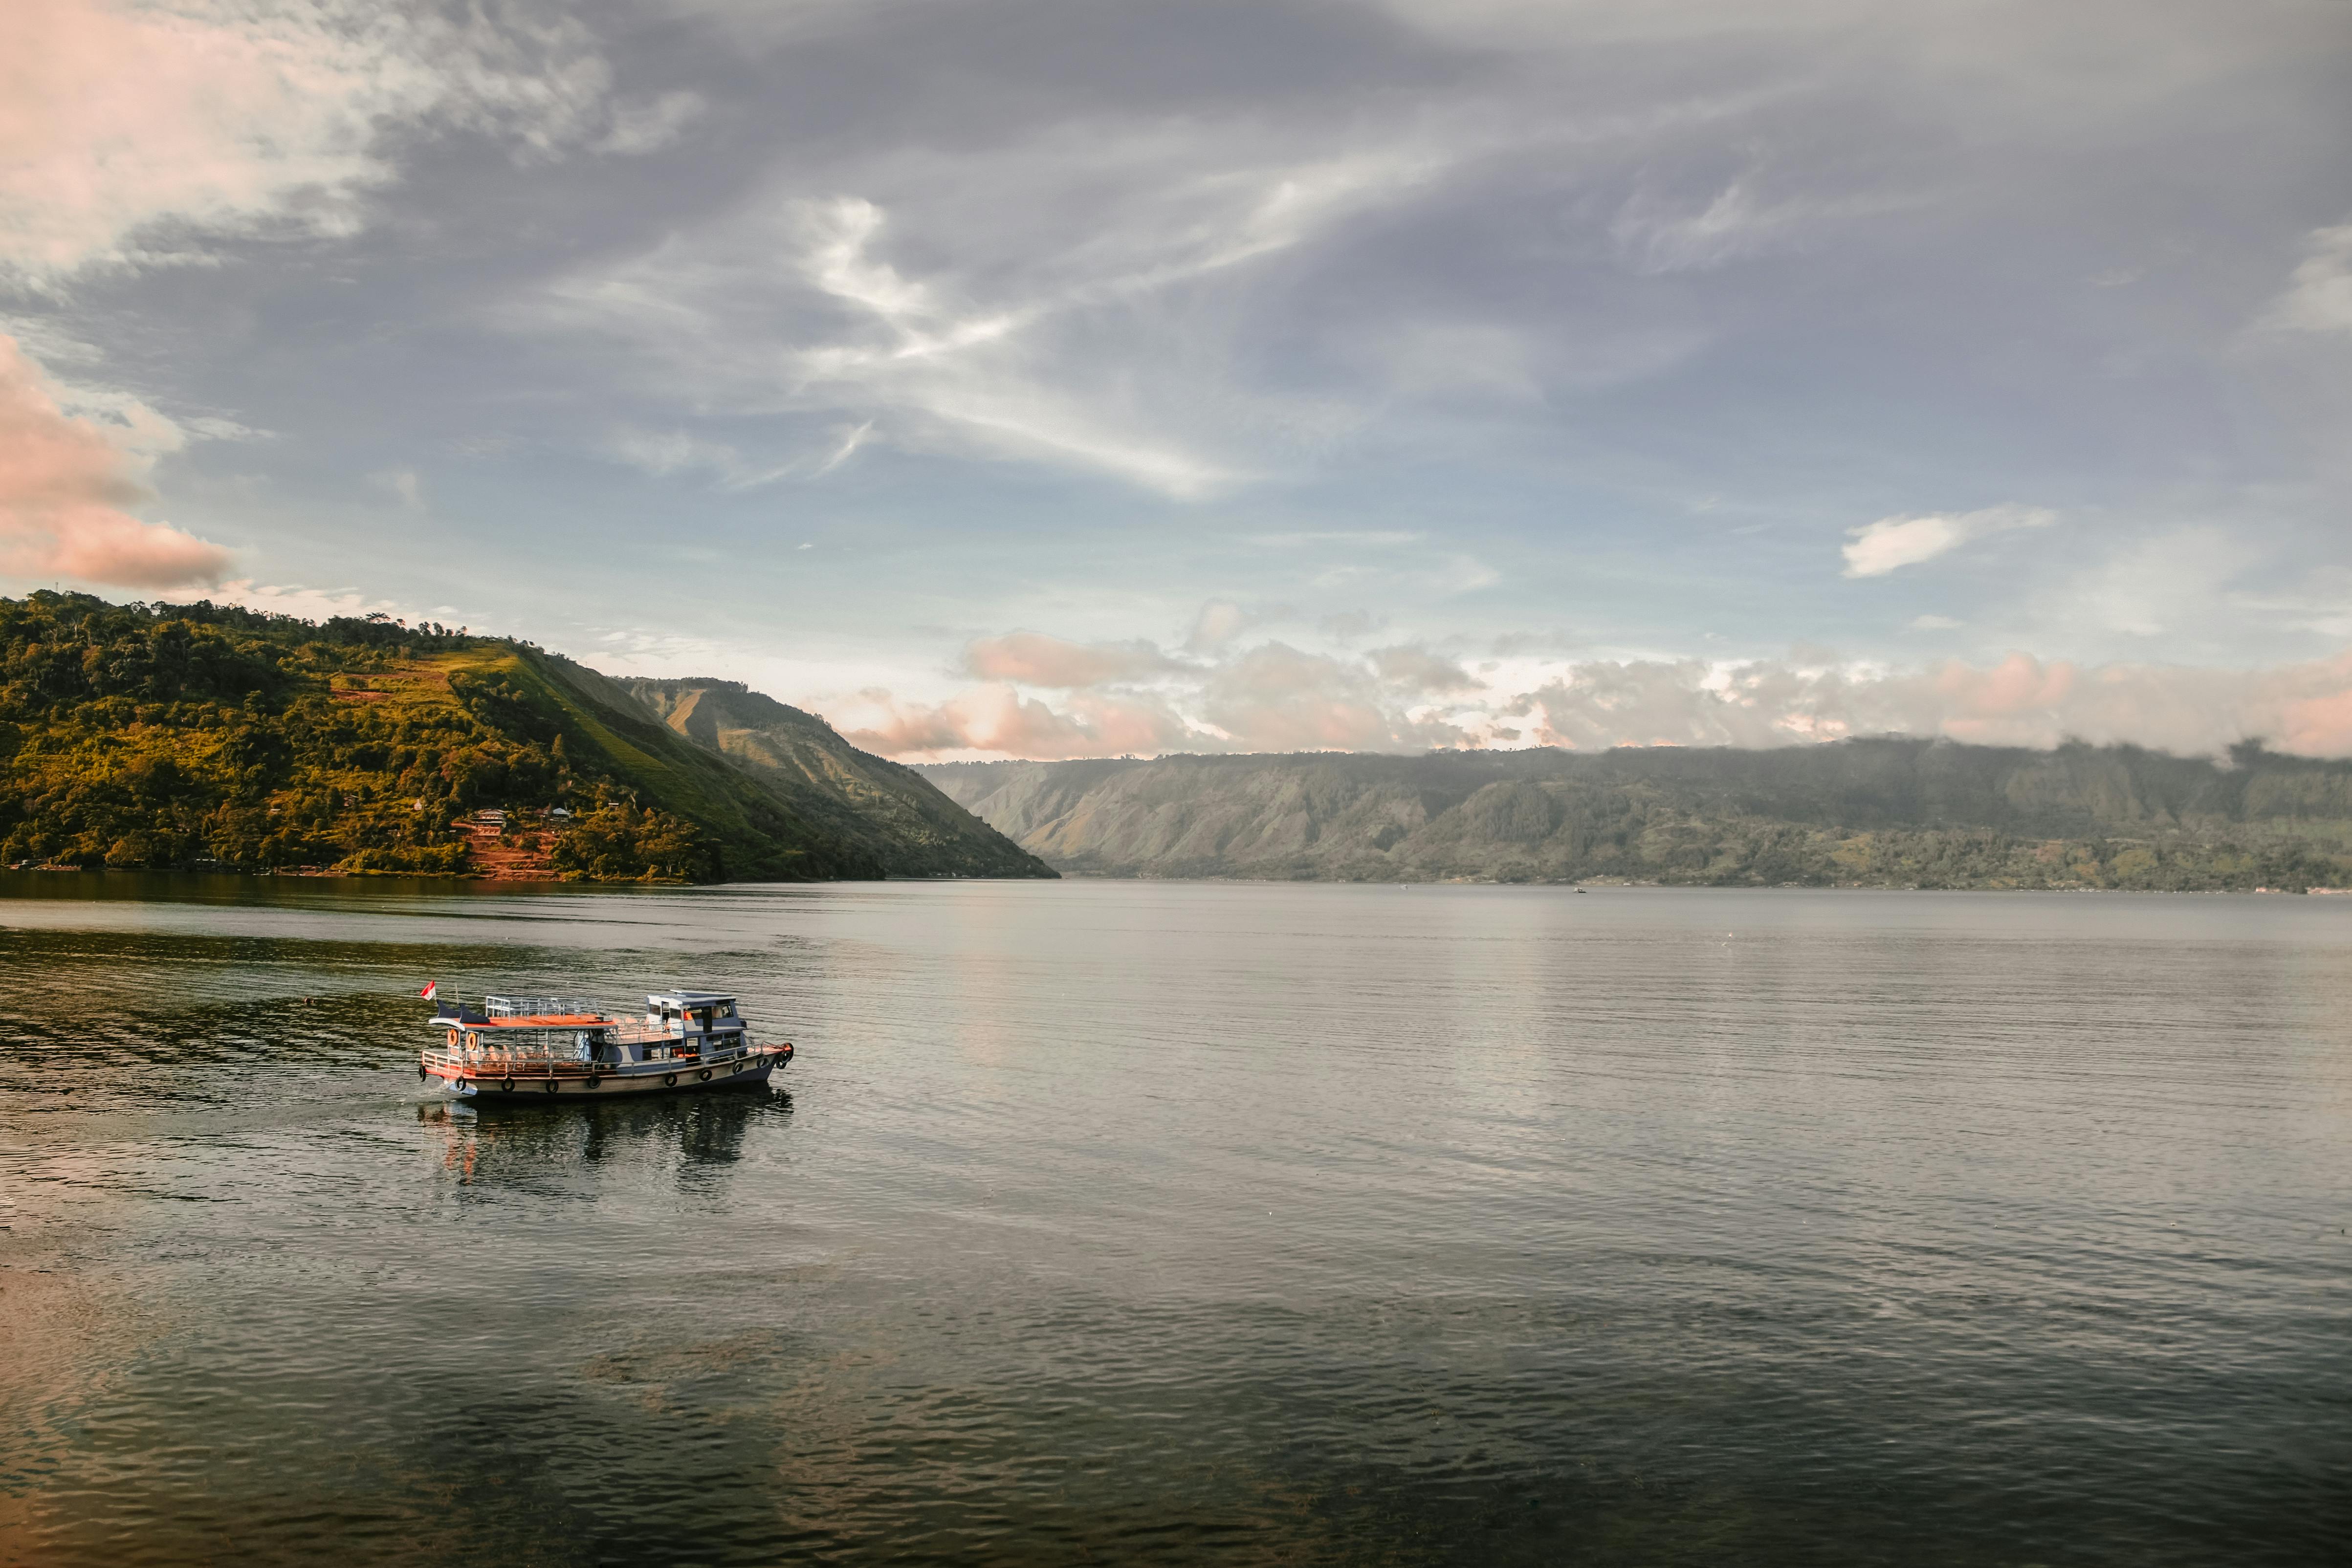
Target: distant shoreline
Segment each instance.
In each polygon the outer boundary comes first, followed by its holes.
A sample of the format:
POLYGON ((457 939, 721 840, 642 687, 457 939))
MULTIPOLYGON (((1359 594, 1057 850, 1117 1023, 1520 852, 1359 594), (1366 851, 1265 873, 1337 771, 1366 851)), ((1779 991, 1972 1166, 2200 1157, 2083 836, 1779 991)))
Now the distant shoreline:
MULTIPOLYGON (((2352 897, 2352 887, 2144 888, 1873 883, 1723 883, 1601 879, 1565 881, 1466 877, 1365 879, 1226 875, 1163 875, 1072 870, 1055 880, 1073 883, 1202 884, 1245 886, 1496 887, 1575 891, 1593 889, 1728 892, 1892 892, 2232 896, 2352 897)), ((700 883, 568 877, 527 877, 368 870, 342 871, 323 868, 130 867, 20 864, 0 867, 0 875, 71 874, 125 877, 198 877, 249 880, 401 882, 530 888, 680 888, 684 887, 870 885, 878 883, 1043 883, 1040 878, 970 876, 953 873, 782 883, 756 879, 700 883)))

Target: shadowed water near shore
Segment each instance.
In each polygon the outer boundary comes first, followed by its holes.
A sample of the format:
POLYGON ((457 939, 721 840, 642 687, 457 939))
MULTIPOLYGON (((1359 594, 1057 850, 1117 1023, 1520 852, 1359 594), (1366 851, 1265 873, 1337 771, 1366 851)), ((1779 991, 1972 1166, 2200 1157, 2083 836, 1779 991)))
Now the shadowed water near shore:
POLYGON ((1021 1562, 2311 1563, 2352 1548, 2352 900, 1126 883, 937 883, 603 892, 96 875, 0 878, 1 1562, 763 1563, 788 1557, 1021 1562), (684 983, 736 990, 756 1027, 801 1047, 781 1092, 479 1113, 420 1101, 414 1069, 428 977, 473 996, 503 984, 609 997, 684 983))

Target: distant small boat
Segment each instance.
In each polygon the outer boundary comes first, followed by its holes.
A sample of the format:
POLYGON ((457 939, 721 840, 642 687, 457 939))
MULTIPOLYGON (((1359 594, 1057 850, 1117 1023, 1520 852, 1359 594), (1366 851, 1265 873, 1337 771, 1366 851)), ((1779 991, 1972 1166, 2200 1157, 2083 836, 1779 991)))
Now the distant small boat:
POLYGON ((478 1009, 458 1000, 442 1001, 430 1025, 442 1038, 420 1054, 419 1078, 462 1100, 629 1095, 764 1085, 794 1054, 792 1043, 755 1043, 730 995, 682 990, 647 996, 644 1020, 624 1019, 585 1001, 556 997, 486 997, 478 1009))

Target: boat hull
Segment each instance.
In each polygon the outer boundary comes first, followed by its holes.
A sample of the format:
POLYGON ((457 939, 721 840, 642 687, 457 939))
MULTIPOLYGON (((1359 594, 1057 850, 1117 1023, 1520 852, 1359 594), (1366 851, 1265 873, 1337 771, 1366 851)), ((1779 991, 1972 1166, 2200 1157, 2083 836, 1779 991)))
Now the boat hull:
POLYGON ((595 1071, 581 1069, 506 1074, 495 1066, 457 1068, 436 1065, 419 1067, 427 1088, 457 1101, 507 1103, 576 1103, 582 1100, 763 1087, 792 1057, 788 1050, 711 1062, 675 1061, 595 1071))

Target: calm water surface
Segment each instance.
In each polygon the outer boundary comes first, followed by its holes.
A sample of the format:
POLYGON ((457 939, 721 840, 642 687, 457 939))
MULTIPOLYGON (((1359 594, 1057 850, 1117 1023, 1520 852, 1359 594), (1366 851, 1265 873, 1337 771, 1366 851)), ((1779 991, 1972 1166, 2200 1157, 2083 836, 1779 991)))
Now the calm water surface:
POLYGON ((2352 900, 1096 883, 909 884, 587 893, 49 875, 0 882, 0 1561, 26 1563, 750 1563, 793 1560, 2069 1563, 2326 1563, 2352 1548, 2352 900), (559 988, 623 999, 673 983, 738 991, 754 1022, 802 1048, 779 1092, 477 1113, 419 1101, 414 1068, 428 978, 462 990, 559 988))

